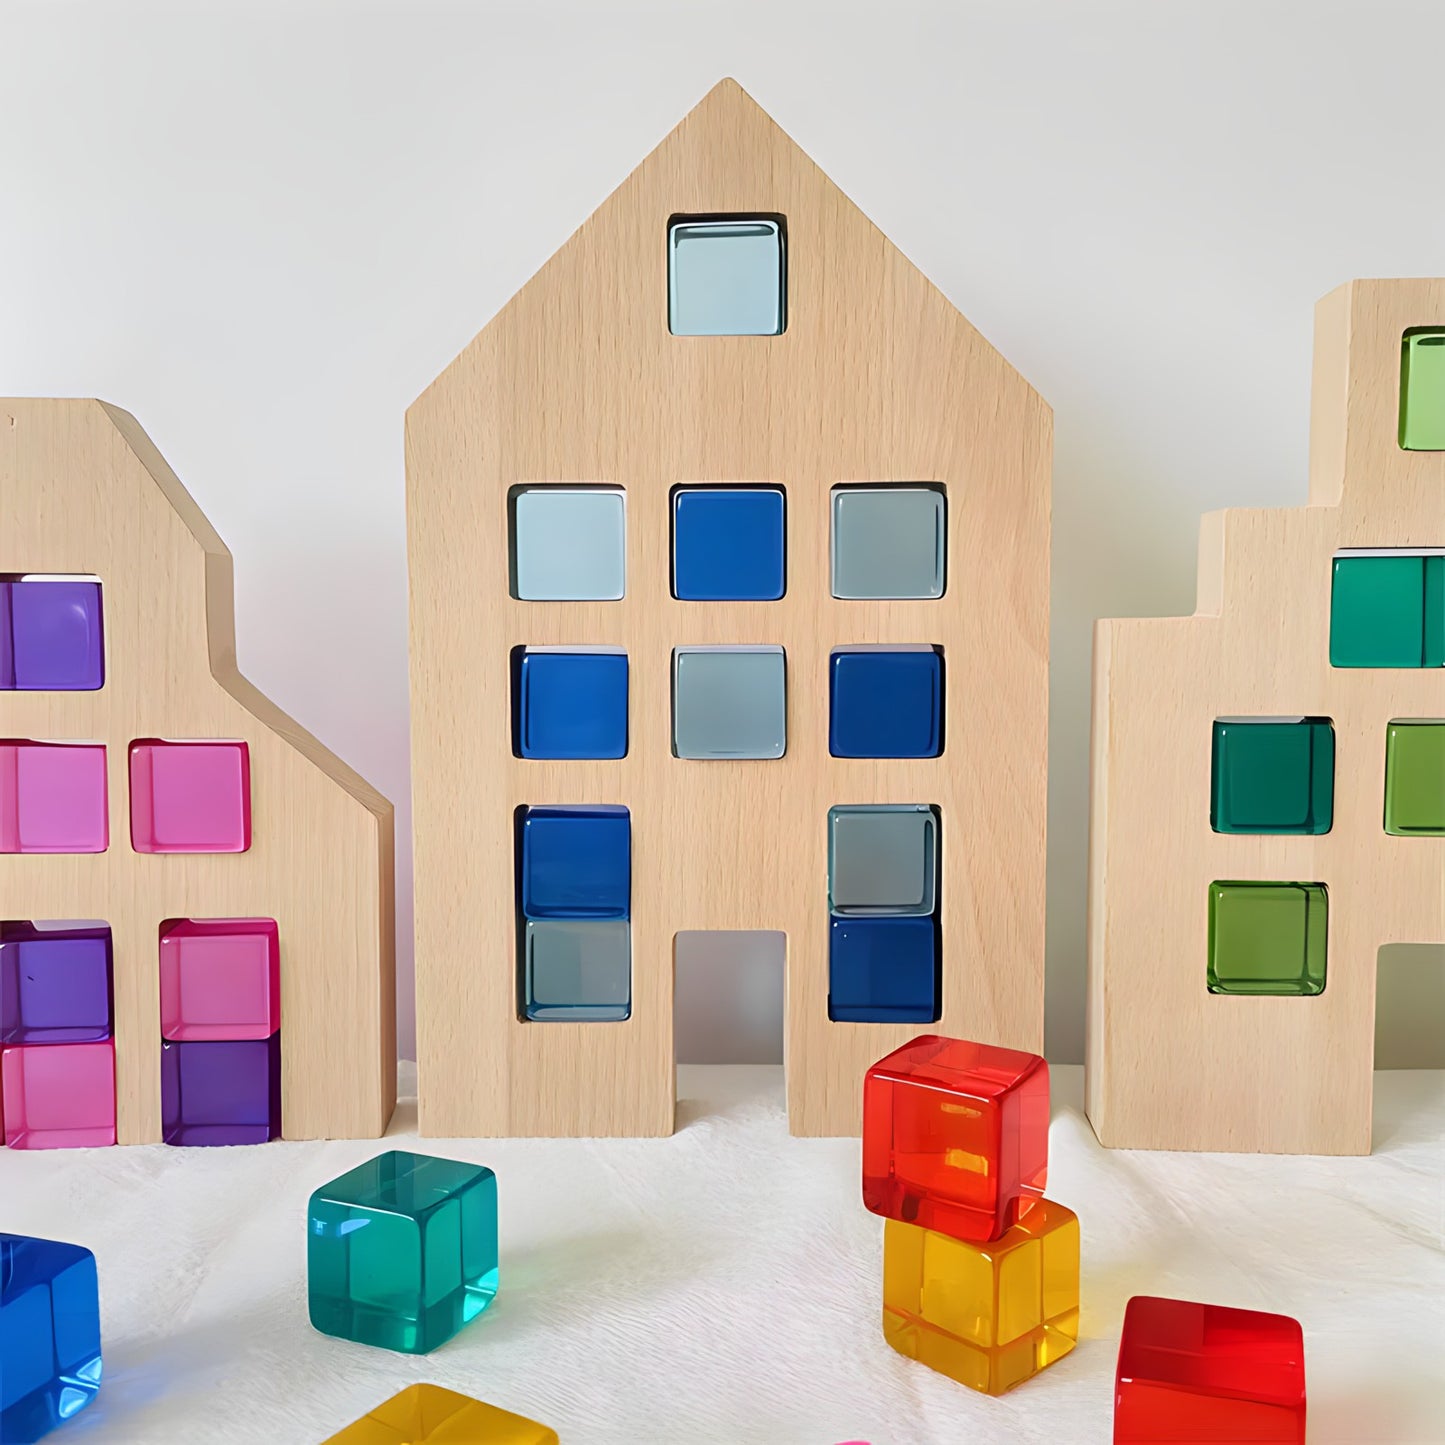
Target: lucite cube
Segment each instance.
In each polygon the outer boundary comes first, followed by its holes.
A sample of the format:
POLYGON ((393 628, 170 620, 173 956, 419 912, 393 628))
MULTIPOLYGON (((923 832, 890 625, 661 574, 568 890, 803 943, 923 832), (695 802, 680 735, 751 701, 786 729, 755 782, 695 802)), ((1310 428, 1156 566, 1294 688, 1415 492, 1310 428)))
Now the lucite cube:
POLYGON ((164 1143, 179 1146, 213 1146, 258 1144, 282 1136, 281 1057, 279 1033, 268 1038, 252 1040, 163 1042, 161 1068, 162 1131, 164 1143))
POLYGON ((103 686, 104 670, 101 586, 95 579, 83 577, 11 576, 0 578, 0 689, 59 691, 97 690, 103 686))
POLYGON ((785 755, 787 738, 786 663, 783 647, 770 645, 746 646, 682 646, 673 652, 673 754, 679 758, 718 761, 778 759, 785 755))
POLYGON ((972 1243, 890 1218, 884 1226, 883 1333, 889 1344, 901 1353, 975 1390, 998 1396, 1069 1354, 1078 1340, 1080 1297, 1080 1234, 1077 1218, 1070 1210, 1050 1200, 1041 1200, 1025 1220, 991 1243, 972 1243))
POLYGON ((868 1070, 864 1080, 862 1146, 863 1201, 871 1212, 970 1241, 989 1242, 1024 1220, 1042 1197, 1048 1169, 1049 1079, 1047 1063, 1038 1055, 926 1034, 881 1059, 868 1070))
POLYGON ((108 846, 105 749, 104 745, 51 743, 23 740, 0 741, 0 853, 103 853, 108 846))
POLYGON ((943 595, 946 583, 946 497, 941 488, 911 483, 876 487, 847 485, 832 491, 832 596, 842 599, 936 599, 943 595))
POLYGON ((514 753, 526 759, 618 759, 627 755, 629 667, 625 652, 598 649, 522 648, 515 650, 512 664, 514 753))
POLYGON ((484 1166, 394 1150, 370 1160, 315 1191, 310 1200, 308 1234, 308 1286, 311 1323, 323 1333, 407 1353, 429 1353, 489 1307, 498 1289, 497 1181, 493 1172, 484 1166))
POLYGON ((1299 1322, 1286 1316, 1141 1295, 1130 1300, 1126 1308, 1117 1366, 1113 1445, 1157 1445, 1161 1442, 1187 1442, 1191 1445, 1232 1445, 1236 1442, 1265 1442, 1269 1445, 1305 1445, 1306 1399, 1303 1334, 1299 1322))
POLYGON ((279 933, 274 919, 179 919, 163 924, 159 944, 162 1037, 171 1041, 258 1040, 274 1035, 280 1027, 279 933))
POLYGON ((830 659, 830 754, 846 758, 923 758, 939 756, 942 744, 943 675, 941 652, 930 646, 894 647, 858 647, 834 650, 830 659))
POLYGON ((0 1108, 3 1112, 6 1146, 19 1149, 91 1147, 113 1145, 116 1141, 116 1118, 114 1044, 108 1040, 102 1042, 13 1046, 0 1050, 0 1108))
POLYGON ((1445 451, 1445 327, 1422 327, 1407 329, 1402 339, 1399 444, 1403 450, 1445 451))
POLYGON ((1332 827, 1335 744, 1333 724, 1325 718, 1220 718, 1213 724, 1211 826, 1217 833, 1326 834, 1332 827))
POLYGON ((721 487, 680 487, 673 493, 673 595, 680 600, 711 601, 760 601, 781 599, 785 588, 785 498, 780 488, 721 487))
POLYGON ((0 922, 0 1045, 49 1044, 95 1042, 109 1038, 112 1030, 112 954, 110 929, 101 923, 0 922))
POLYGON ((9 1445, 29 1445, 81 1411, 95 1396, 101 1383, 102 1367, 97 1269, 93 1252, 75 1244, 0 1232, 0 1440, 9 1445))
POLYGON ((524 1016, 533 1021, 618 1022, 630 1017, 631 987, 630 924, 625 920, 527 920, 524 939, 524 1016))
POLYGON ((141 853, 227 853, 247 851, 251 842, 251 819, 249 749, 245 742, 175 742, 148 740, 132 743, 130 751, 131 833, 133 849, 141 853))
POLYGON ((675 217, 669 224, 668 238, 669 330, 677 336, 765 336, 781 334, 786 322, 785 236, 781 221, 774 216, 675 217))
POLYGON ((836 914, 928 915, 935 909, 938 840, 937 817, 931 806, 918 804, 839 805, 829 809, 828 892, 830 911, 836 914))
POLYGON ((1328 909, 1327 891, 1324 884, 1244 880, 1212 882, 1209 889, 1207 985, 1210 993, 1260 995, 1318 995, 1326 984, 1328 909))
POLYGON ((1330 665, 1343 668, 1434 668, 1445 666, 1445 554, 1402 550, 1340 552, 1333 558, 1329 650, 1330 665))
POLYGON ((1445 721, 1396 719, 1390 722, 1387 732, 1384 827, 1387 834, 1409 837, 1445 835, 1445 721))
POLYGON ((557 485, 513 488, 509 501, 511 533, 510 571, 512 596, 523 601, 601 601, 622 599, 625 592, 625 495, 620 489, 595 486, 573 487, 557 485))
POLYGON ((625 807, 609 805, 535 806, 522 810, 519 820, 520 899, 524 916, 533 919, 624 919, 630 912, 631 815, 625 807))
POLYGON ((321 1445, 560 1445, 556 1431, 537 1422, 439 1386, 425 1383, 410 1386, 373 1409, 369 1414, 324 1441, 321 1445))
POLYGON ((928 1023, 939 1018, 939 967, 936 920, 931 917, 833 917, 830 921, 828 1019, 853 1022, 928 1023))

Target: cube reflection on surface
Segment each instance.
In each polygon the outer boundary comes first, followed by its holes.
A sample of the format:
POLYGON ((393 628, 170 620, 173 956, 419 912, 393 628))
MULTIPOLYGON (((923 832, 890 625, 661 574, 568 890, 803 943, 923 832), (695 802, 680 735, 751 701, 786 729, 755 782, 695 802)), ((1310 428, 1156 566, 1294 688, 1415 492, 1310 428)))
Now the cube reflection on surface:
POLYGON ((443 1343, 490 1305, 498 1287, 497 1188, 495 1173, 483 1166, 392 1150, 348 1172, 312 1194, 308 1222, 308 1286, 311 1323, 319 1330, 342 1338, 409 1353, 425 1353, 443 1343))

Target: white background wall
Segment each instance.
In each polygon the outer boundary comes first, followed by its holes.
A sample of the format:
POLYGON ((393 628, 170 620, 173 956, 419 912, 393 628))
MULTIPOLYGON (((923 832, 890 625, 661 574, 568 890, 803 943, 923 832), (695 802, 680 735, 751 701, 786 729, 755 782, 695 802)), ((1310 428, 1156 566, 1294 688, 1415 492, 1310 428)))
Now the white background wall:
MULTIPOLYGON (((0 2, 0 394, 100 395, 135 412, 235 552, 240 662, 252 679, 399 803, 403 1048, 412 1046, 402 414, 409 402, 719 76, 732 73, 1054 404, 1057 423, 1048 1045, 1059 1060, 1082 1055, 1089 648, 1093 617, 1192 610, 1197 514, 1215 507, 1303 501, 1312 304, 1352 276, 1445 272, 1439 81, 1445 9, 1437 3, 1228 0, 1078 4, 1076 0, 893 0, 441 3, 437 0, 196 0, 174 4, 0 2)), ((685 1026, 696 1055, 755 1054, 770 1024, 766 972, 753 967, 746 999, 719 1036, 716 989, 695 988, 685 1026)), ((1408 968, 1398 1028, 1416 1042, 1425 1003, 1445 1036, 1439 958, 1408 968)))

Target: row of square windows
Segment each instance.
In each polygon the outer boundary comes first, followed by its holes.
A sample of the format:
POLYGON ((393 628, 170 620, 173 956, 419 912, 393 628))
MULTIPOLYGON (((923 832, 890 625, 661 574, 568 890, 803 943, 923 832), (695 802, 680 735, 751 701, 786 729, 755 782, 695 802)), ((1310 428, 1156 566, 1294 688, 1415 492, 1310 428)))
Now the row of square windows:
MULTIPOLYGON (((1332 829, 1335 762, 1335 735, 1332 722, 1325 718, 1223 718, 1213 723, 1210 822, 1218 833, 1323 835, 1332 829)), ((1445 836, 1445 721, 1395 719, 1386 727, 1383 826, 1387 835, 1406 836, 1445 836)))
MULTIPOLYGON (((176 1145, 250 1143, 280 1136, 279 947, 276 923, 268 919, 178 919, 161 924, 159 941, 162 1120, 164 1142, 176 1145)), ((104 923, 0 922, 0 1110, 8 1148, 80 1147, 115 1143, 115 1083, 113 1029, 113 953, 111 931, 104 923)))
MULTIPOLYGON (((150 739, 129 745, 130 845, 139 854, 245 852, 251 845, 250 754, 246 742, 181 742, 150 739)), ((106 746, 94 743, 49 742, 0 739, 0 853, 100 853, 110 846, 106 746)))
MULTIPOLYGON (((778 759, 787 751, 786 654, 781 646, 683 646, 673 650, 671 675, 672 751, 675 757, 698 760, 778 759)), ((620 759, 628 753, 629 668, 627 655, 617 649, 515 648, 511 656, 513 754, 524 759, 620 759)), ((835 649, 829 663, 829 746, 832 756, 847 758, 928 758, 940 756, 943 745, 943 650, 923 645, 835 649)))

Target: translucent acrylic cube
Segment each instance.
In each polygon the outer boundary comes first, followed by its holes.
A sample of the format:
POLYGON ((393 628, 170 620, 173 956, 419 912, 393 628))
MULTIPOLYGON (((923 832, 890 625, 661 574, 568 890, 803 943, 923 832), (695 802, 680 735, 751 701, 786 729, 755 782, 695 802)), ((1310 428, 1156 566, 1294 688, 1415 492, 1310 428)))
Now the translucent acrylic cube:
POLYGON ((409 1353, 428 1353, 489 1307, 498 1288, 497 1184, 494 1172, 483 1166, 393 1150, 361 1165, 312 1193, 308 1221, 308 1281, 310 1320, 319 1331, 358 1342, 409 1353))
POLYGON ((997 1396, 1067 1355, 1077 1342, 1079 1321, 1080 1235, 1076 1216, 1065 1207, 1043 1199, 1025 1221, 991 1243, 974 1244, 891 1219, 885 1224, 883 1333, 892 1348, 978 1391, 997 1396))
POLYGON ((367 1415, 324 1441, 322 1445, 484 1445, 560 1445, 557 1433, 545 1425, 437 1385, 425 1383, 410 1386, 373 1409, 367 1415))
POLYGON ((93 1253, 82 1246, 19 1235, 0 1234, 0 1441, 13 1445, 36 1441, 89 1404, 99 1388, 102 1370, 97 1273, 93 1253))

